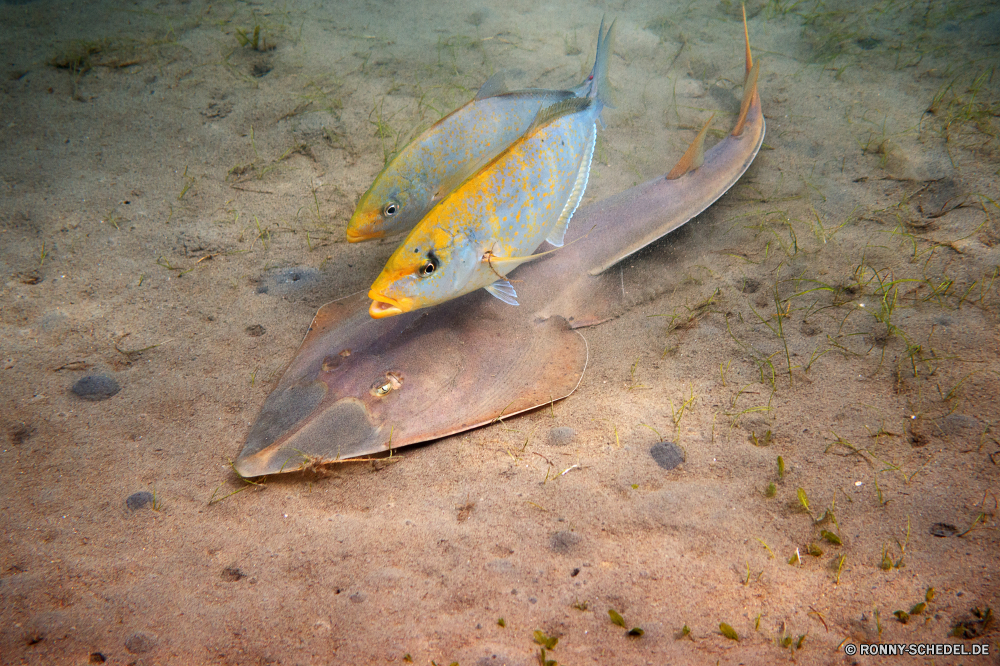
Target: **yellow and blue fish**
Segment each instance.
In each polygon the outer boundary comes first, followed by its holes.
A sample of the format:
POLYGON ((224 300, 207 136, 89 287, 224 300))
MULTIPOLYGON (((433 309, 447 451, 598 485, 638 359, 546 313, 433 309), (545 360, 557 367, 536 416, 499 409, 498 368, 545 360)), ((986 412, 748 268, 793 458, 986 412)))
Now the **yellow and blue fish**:
POLYGON ((397 248, 369 291, 371 317, 380 318, 434 305, 482 288, 508 304, 517 305, 515 288, 505 278, 506 274, 527 260, 544 240, 560 248, 570 221, 584 193, 588 180, 603 97, 602 86, 598 86, 594 97, 572 97, 541 110, 524 136, 436 205, 397 248))
POLYGON ((603 20, 599 32, 596 58, 591 73, 581 85, 573 90, 562 91, 535 89, 513 92, 504 91, 501 77, 495 76, 488 80, 473 100, 441 119, 404 148, 385 167, 362 197, 347 227, 346 234, 349 242, 360 242, 411 229, 426 215, 433 206, 521 137, 532 123, 540 110, 569 98, 593 98, 606 84, 608 62, 612 46, 612 26, 605 33, 603 20))

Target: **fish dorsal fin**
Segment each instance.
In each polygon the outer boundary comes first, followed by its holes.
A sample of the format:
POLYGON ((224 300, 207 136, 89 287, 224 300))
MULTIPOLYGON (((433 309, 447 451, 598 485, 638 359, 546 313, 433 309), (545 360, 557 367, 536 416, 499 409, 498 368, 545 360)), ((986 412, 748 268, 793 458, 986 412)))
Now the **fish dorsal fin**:
POLYGON ((757 93, 756 89, 760 66, 759 58, 752 66, 747 75, 744 87, 744 94, 741 106, 740 114, 736 124, 731 134, 737 137, 741 135, 745 124, 748 113, 754 98, 757 93))
POLYGON ((702 165, 704 161, 704 141, 711 122, 715 115, 714 112, 695 138, 682 157, 666 177, 669 181, 679 178, 685 174, 696 169, 702 165))
POLYGON ((476 100, 480 100, 500 95, 507 92, 506 81, 506 77, 504 72, 497 72, 488 78, 481 87, 474 98, 476 100))
POLYGON ((543 108, 540 108, 532 123, 526 132, 525 136, 529 135, 536 130, 561 118, 590 108, 594 101, 589 98, 570 97, 543 108))
POLYGON ((507 279, 501 279, 485 287, 485 290, 495 297, 507 304, 516 306, 520 304, 517 301, 517 294, 512 284, 507 279))
POLYGON ((552 231, 546 240, 555 247, 562 247, 565 235, 572 217, 580 203, 587 187, 596 140, 596 125, 592 125, 590 139, 582 158, 574 187, 552 231))

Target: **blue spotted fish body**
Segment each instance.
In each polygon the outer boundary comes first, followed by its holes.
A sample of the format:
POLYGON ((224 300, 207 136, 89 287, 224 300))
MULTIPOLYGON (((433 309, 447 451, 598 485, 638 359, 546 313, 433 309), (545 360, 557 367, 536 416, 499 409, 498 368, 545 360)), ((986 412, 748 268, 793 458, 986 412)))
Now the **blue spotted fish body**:
POLYGON ((390 258, 369 292, 371 317, 380 318, 434 305, 484 287, 506 303, 517 305, 514 287, 504 278, 513 268, 529 260, 544 240, 558 248, 587 186, 602 103, 600 97, 570 98, 541 110, 529 130, 503 153, 443 199, 414 229, 390 258))
POLYGON ((593 98, 606 83, 608 59, 611 51, 610 28, 604 33, 603 22, 599 31, 595 64, 588 78, 577 89, 561 91, 536 89, 505 93, 500 77, 492 77, 471 101, 440 120, 404 148, 385 167, 361 199, 348 225, 346 234, 349 241, 358 242, 412 229, 432 207, 520 138, 531 125, 540 110, 570 98, 593 98))

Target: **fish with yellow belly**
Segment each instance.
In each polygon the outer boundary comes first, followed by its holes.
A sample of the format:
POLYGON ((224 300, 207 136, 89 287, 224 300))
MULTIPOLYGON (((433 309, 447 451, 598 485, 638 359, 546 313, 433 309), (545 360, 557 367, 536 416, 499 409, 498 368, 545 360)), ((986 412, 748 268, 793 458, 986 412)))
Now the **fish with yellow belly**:
POLYGON ((571 219, 586 189, 596 138, 596 125, 602 106, 602 96, 599 92, 594 98, 570 98, 541 110, 524 136, 430 210, 395 251, 369 291, 371 317, 381 318, 435 305, 482 288, 506 303, 517 305, 515 289, 504 276, 519 265, 534 258, 532 254, 544 240, 559 248, 571 219))

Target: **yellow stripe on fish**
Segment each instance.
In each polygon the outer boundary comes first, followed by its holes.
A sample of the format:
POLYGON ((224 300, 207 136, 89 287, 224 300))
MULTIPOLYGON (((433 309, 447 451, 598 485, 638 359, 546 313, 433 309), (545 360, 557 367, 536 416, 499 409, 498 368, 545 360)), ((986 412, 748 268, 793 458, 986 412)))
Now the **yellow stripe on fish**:
POLYGON ((504 276, 527 260, 544 240, 561 247, 569 223, 586 189, 596 138, 596 124, 602 105, 600 98, 571 98, 541 110, 529 130, 513 145, 435 206, 394 252, 368 294, 373 301, 369 311, 372 317, 380 318, 434 305, 482 288, 507 303, 517 305, 516 292, 504 276))
POLYGON ((531 125, 539 110, 569 98, 595 98, 603 95, 607 85, 608 60, 612 49, 614 23, 605 33, 603 19, 599 30, 596 59, 590 75, 574 90, 560 91, 536 89, 513 92, 504 91, 501 77, 495 75, 487 81, 473 100, 444 117, 402 149, 385 167, 362 197, 347 227, 346 234, 349 241, 360 242, 411 229, 422 219, 435 204, 519 139, 531 125))

